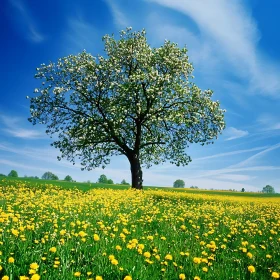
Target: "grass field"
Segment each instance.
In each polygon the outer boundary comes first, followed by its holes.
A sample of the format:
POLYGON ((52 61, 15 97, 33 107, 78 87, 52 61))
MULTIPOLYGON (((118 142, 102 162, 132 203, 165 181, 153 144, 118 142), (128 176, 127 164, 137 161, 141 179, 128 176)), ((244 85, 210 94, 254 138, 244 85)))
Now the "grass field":
POLYGON ((29 179, 10 180, 9 178, 0 179, 0 279, 96 279, 120 280, 173 279, 226 279, 259 279, 263 280, 279 278, 280 268, 280 195, 267 196, 257 193, 243 193, 186 189, 178 190, 163 188, 147 188, 144 192, 131 190, 126 186, 60 182, 29 179))

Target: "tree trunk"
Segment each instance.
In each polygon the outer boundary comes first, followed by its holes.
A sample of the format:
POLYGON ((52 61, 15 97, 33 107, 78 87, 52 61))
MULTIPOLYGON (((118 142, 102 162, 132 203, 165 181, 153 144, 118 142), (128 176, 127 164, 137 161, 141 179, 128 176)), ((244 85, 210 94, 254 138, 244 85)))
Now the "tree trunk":
POLYGON ((142 172, 140 163, 138 155, 135 155, 135 154, 129 158, 130 163, 131 167, 131 172, 132 184, 132 188, 137 189, 143 189, 142 181, 143 182, 142 176, 142 172))

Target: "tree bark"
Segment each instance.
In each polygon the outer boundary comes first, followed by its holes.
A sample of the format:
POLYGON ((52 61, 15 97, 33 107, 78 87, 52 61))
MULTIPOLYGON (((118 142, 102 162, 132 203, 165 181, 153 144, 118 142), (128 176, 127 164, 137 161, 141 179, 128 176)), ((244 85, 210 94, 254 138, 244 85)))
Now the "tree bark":
POLYGON ((142 186, 143 181, 142 176, 142 171, 138 155, 134 154, 129 159, 131 167, 131 171, 132 187, 134 189, 143 189, 143 184, 142 186))

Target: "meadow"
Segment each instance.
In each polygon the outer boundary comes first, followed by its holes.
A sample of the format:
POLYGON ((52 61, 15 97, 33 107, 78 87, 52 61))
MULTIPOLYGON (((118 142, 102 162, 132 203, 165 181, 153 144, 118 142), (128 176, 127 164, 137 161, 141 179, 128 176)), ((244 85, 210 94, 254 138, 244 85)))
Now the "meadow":
POLYGON ((184 190, 146 188, 144 191, 136 191, 120 185, 111 186, 92 184, 57 182, 50 184, 41 180, 11 180, 4 177, 0 182, 0 279, 6 280, 11 279, 31 280, 46 279, 142 280, 153 279, 190 279, 194 280, 223 279, 254 279, 263 280, 279 278, 280 268, 280 195, 267 196, 262 194, 184 190))

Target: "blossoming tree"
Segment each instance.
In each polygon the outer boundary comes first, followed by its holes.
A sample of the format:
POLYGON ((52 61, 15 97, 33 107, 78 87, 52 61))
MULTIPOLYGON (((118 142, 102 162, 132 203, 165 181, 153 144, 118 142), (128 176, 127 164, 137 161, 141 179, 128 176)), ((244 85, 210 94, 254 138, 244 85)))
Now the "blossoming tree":
POLYGON ((30 99, 31 116, 29 120, 34 124, 41 123, 47 125, 46 134, 56 134, 57 138, 52 145, 59 149, 62 157, 74 163, 77 157, 84 168, 88 170, 100 166, 105 167, 110 161, 110 157, 116 155, 125 155, 130 162, 133 188, 142 189, 142 168, 168 161, 178 166, 187 164, 191 161, 190 156, 186 154, 186 149, 190 143, 210 144, 225 127, 224 118, 224 112, 220 107, 219 101, 211 101, 212 91, 208 90, 203 91, 191 81, 192 77, 193 66, 189 61, 186 48, 180 48, 174 43, 167 41, 159 48, 150 47, 146 39, 146 34, 144 30, 136 32, 127 27, 126 31, 121 31, 119 39, 107 35, 103 37, 106 55, 95 57, 85 51, 77 55, 72 55, 59 59, 57 63, 43 64, 38 68, 35 77, 42 80, 42 85, 35 90, 36 95, 30 99))

